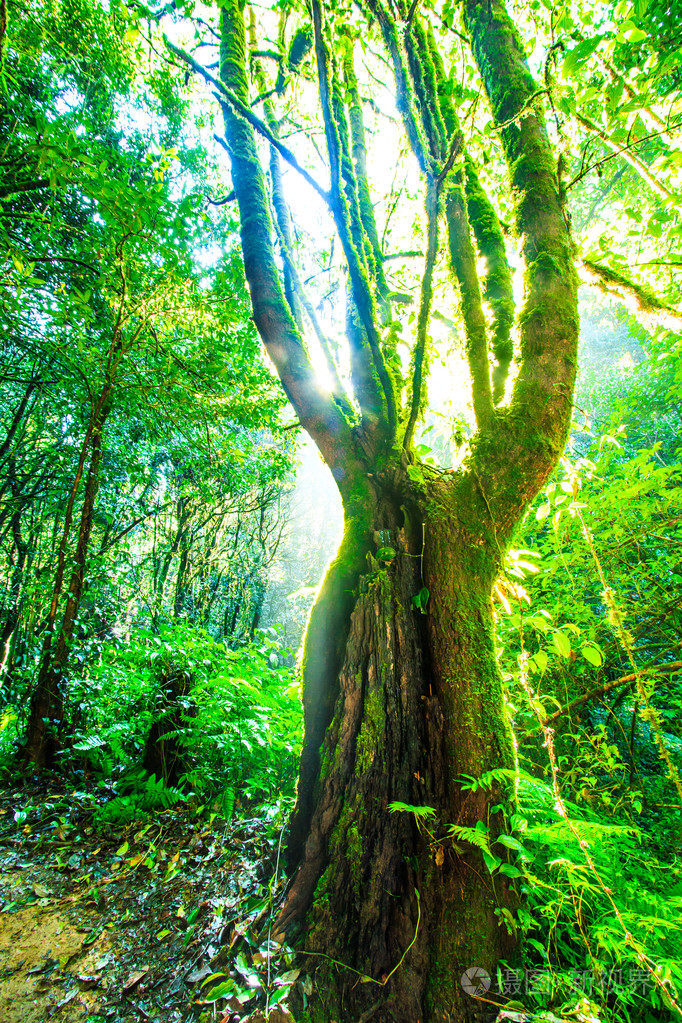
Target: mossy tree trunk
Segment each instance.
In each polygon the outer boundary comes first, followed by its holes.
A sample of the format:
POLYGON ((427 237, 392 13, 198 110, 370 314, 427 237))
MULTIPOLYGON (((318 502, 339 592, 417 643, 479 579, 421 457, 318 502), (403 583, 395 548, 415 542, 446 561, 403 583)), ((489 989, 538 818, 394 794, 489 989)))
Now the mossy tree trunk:
MULTIPOLYGON (((428 20, 411 4, 365 0, 366 13, 381 37, 394 72, 397 107, 425 185, 426 253, 410 375, 399 361, 391 295, 386 288, 371 197, 359 94, 350 48, 357 30, 317 0, 310 3, 319 94, 330 175, 329 191, 313 182, 316 192, 328 201, 348 270, 347 339, 351 379, 345 382, 332 359, 331 389, 319 388, 302 334, 300 310, 291 306, 275 255, 268 189, 256 141, 256 130, 281 157, 295 162, 278 137, 273 100, 262 123, 250 105, 247 40, 240 0, 225 0, 220 9, 221 50, 219 80, 167 40, 169 50, 207 80, 221 101, 254 320, 301 424, 314 439, 338 486, 344 509, 344 535, 309 619, 303 662, 304 743, 287 853, 293 878, 274 930, 296 942, 316 980, 308 1011, 313 1020, 460 1021, 482 1005, 461 989, 461 974, 474 966, 489 971, 514 948, 514 901, 499 836, 508 829, 514 794, 515 750, 495 658, 492 591, 515 526, 562 453, 570 422, 578 332, 576 286, 569 233, 553 156, 518 33, 500 0, 467 0, 463 12, 470 44, 504 148, 519 251, 525 265, 523 305, 516 316, 518 374, 509 386, 514 304, 505 238, 493 203, 476 174, 449 90, 445 67, 428 20), (441 229, 447 238, 452 284, 459 297, 477 431, 458 471, 436 471, 419 464, 412 437, 425 403, 428 328, 441 229), (388 809, 391 802, 433 809, 433 817, 388 809), (467 784, 488 775, 487 784, 467 784)), ((282 219, 282 181, 276 174, 275 217, 282 219)), ((279 241, 286 240, 286 223, 279 222, 279 241)))
MULTIPOLYGON (((514 950, 513 911, 517 900, 504 873, 488 871, 475 844, 453 839, 446 825, 485 830, 491 851, 504 860, 505 848, 494 844, 497 834, 508 832, 516 767, 515 749, 495 657, 491 593, 500 554, 488 527, 481 528, 482 500, 472 481, 435 481, 419 489, 398 470, 375 504, 372 550, 385 550, 386 561, 371 556, 350 616, 338 684, 328 686, 338 694, 323 741, 316 781, 303 783, 311 810, 299 865, 277 924, 279 934, 296 935, 296 923, 305 920, 301 942, 317 981, 312 1020, 356 1019, 378 1002, 391 1011, 385 1018, 399 1021, 465 1019, 479 1004, 462 990, 460 979, 466 968, 481 967, 493 976, 495 964, 514 950), (421 819, 409 812, 389 812, 392 802, 433 809, 435 816, 421 819), (507 770, 474 794, 467 789, 467 779, 507 770), (425 614, 412 601, 426 586, 429 592, 425 614)), ((324 602, 338 569, 331 571, 320 599, 324 602)), ((309 633, 306 642, 306 660, 314 656, 309 633)), ((315 727, 310 714, 306 715, 307 734, 315 727)), ((304 805, 300 785, 298 815, 304 805)))

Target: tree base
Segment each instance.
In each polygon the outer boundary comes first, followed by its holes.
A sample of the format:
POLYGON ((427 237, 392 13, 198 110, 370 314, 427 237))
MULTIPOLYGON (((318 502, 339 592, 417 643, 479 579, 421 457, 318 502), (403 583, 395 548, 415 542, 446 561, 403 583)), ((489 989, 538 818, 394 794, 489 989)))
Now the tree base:
MULTIPOLYGON (((334 716, 323 743, 311 825, 301 863, 274 929, 281 939, 304 923, 298 946, 317 989, 305 1020, 384 1019, 399 1023, 487 1018, 487 1007, 462 989, 461 976, 469 968, 480 967, 492 975, 497 960, 513 951, 514 940, 500 924, 513 902, 506 877, 489 875, 476 846, 453 841, 448 824, 473 827, 482 819, 491 830, 501 830, 501 813, 490 814, 491 799, 499 803, 503 795, 482 790, 476 796, 462 790, 461 776, 474 770, 466 755, 469 744, 453 757, 439 683, 430 667, 430 641, 424 616, 411 599, 422 590, 421 563, 403 529, 390 538, 397 555, 365 579, 352 616, 334 716)), ((472 690, 463 683, 458 697, 467 702, 472 690)), ((508 728, 503 704, 499 709, 501 732, 508 728)))

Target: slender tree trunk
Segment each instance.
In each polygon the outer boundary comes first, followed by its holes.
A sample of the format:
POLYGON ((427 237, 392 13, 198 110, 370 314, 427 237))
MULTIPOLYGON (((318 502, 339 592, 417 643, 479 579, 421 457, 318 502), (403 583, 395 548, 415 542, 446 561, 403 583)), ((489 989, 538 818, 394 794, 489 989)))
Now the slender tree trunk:
MULTIPOLYGON (((396 554, 359 580, 359 593, 351 610, 333 714, 320 751, 318 776, 307 792, 299 785, 299 821, 311 816, 298 870, 276 928, 283 935, 305 916, 301 947, 309 953, 318 997, 312 1019, 356 1018, 381 999, 399 1023, 464 1019, 481 1007, 461 986, 462 973, 475 966, 494 976, 494 964, 514 949, 512 910, 516 899, 503 872, 489 873, 476 846, 450 835, 448 825, 485 830, 492 853, 504 860, 505 847, 493 845, 498 834, 509 830, 516 756, 495 657, 491 592, 499 554, 476 521, 481 501, 470 489, 432 488, 428 504, 406 486, 401 497, 381 495, 374 510, 374 548, 391 548, 396 554), (473 793, 466 788, 467 778, 479 778, 492 770, 509 772, 473 793), (421 823, 411 812, 389 812, 392 801, 436 811, 421 823), (428 615, 412 601, 427 586, 428 615), (372 980, 358 984, 358 973, 372 980)), ((325 586, 332 590, 349 566, 338 561, 325 586)), ((308 661, 321 653, 310 649, 310 634, 305 648, 308 661)))
MULTIPOLYGON (((31 699, 28 722, 22 757, 25 763, 33 763, 40 768, 53 766, 58 742, 63 736, 65 729, 62 684, 77 615, 81 600, 92 527, 95 502, 98 490, 102 453, 103 429, 110 410, 109 394, 105 393, 100 403, 91 437, 92 445, 90 463, 85 485, 75 557, 64 614, 55 649, 50 642, 45 646, 35 691, 31 699)), ((59 594, 56 584, 50 618, 53 623, 59 594)), ((64 568, 65 556, 58 566, 59 592, 64 568)), ((50 631, 46 640, 52 639, 50 631)))
POLYGON ((11 640, 19 618, 21 593, 28 550, 28 545, 22 534, 22 508, 19 502, 19 486, 16 475, 16 462, 12 457, 9 462, 10 483, 13 497, 17 504, 12 514, 11 525, 12 533, 16 555, 9 589, 8 604, 3 625, 0 631, 0 676, 9 669, 10 660, 9 656, 11 640))
POLYGON ((189 577, 190 539, 188 534, 185 539, 185 544, 180 551, 179 556, 179 560, 175 586, 174 609, 174 618, 180 618, 185 613, 186 609, 187 598, 189 595, 189 577))

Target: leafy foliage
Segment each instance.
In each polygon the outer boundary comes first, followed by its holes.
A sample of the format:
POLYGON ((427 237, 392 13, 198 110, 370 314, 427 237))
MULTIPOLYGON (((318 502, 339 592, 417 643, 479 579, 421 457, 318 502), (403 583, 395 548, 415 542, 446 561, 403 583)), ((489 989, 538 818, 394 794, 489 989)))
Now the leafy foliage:
MULTIPOLYGON (((160 744, 175 742, 184 753, 184 768, 177 781, 181 790, 202 799, 220 798, 221 809, 230 817, 235 801, 241 804, 267 799, 272 801, 293 785, 300 738, 300 713, 297 678, 284 664, 286 656, 277 640, 261 634, 259 645, 232 651, 203 632, 183 626, 165 628, 157 635, 141 630, 125 644, 113 643, 104 646, 99 664, 91 666, 79 681, 74 681, 69 696, 83 723, 73 755, 84 755, 102 777, 120 778, 119 787, 129 784, 135 789, 140 781, 139 767, 149 733, 157 722, 166 723, 167 708, 159 682, 171 669, 185 673, 190 684, 180 703, 179 728, 164 728, 159 737, 160 744)), ((152 785, 144 779, 145 799, 160 791, 162 777, 152 785)))

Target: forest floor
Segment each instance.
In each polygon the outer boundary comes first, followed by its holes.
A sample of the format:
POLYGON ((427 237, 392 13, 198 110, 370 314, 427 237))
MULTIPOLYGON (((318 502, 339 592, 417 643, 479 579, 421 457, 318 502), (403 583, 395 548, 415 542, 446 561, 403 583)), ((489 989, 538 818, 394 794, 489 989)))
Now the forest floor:
POLYGON ((230 1023, 246 1019, 262 1020, 267 998, 270 1021, 293 1018, 276 1004, 296 981, 305 992, 305 979, 291 969, 292 953, 267 939, 274 900, 284 882, 274 882, 279 830, 268 817, 226 820, 209 807, 176 806, 132 823, 102 823, 96 811, 112 793, 36 782, 0 790, 0 1019, 5 1023, 122 1023, 126 1021, 165 1023, 206 1020, 230 1023))

